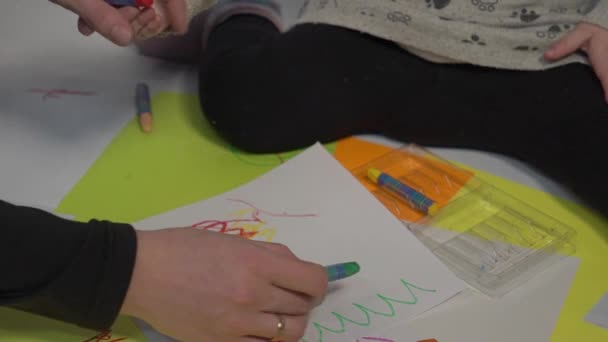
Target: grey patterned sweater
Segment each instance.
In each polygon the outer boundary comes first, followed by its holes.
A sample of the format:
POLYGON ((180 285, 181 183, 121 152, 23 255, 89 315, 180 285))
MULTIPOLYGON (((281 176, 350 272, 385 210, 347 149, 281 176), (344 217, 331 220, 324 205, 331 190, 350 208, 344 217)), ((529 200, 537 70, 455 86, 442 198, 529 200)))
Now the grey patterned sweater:
MULTIPOLYGON (((589 63, 584 55, 576 54, 557 62, 550 63, 543 58, 544 51, 555 41, 582 21, 608 28, 608 0, 398 0, 308 0, 301 9, 298 23, 324 23, 352 29, 395 42, 416 55, 435 62, 459 62, 499 68, 530 70, 544 69, 571 62, 589 63)), ((216 3, 216 0, 187 0, 190 18, 216 3)))
POLYGON ((543 58, 544 51, 555 41, 582 21, 593 23, 608 29, 608 0, 399 0, 309 0, 302 9, 299 23, 327 23, 353 29, 395 42, 413 53, 435 62, 461 62, 500 68, 528 70, 537 70, 574 62, 589 63, 584 55, 577 54, 555 63, 550 63, 543 58))

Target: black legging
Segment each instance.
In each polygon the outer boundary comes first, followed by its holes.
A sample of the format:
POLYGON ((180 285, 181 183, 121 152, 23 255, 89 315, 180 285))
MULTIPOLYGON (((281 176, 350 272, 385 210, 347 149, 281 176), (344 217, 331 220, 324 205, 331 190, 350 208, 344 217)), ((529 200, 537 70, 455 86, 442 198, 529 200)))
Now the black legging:
POLYGON ((377 133, 402 141, 428 146, 468 148, 506 154, 528 163, 569 188, 584 201, 608 217, 608 180, 608 163, 606 159, 608 108, 599 82, 590 67, 576 64, 540 71, 510 71, 459 64, 439 64, 428 62, 409 53, 392 43, 340 27, 308 24, 300 25, 281 35, 269 21, 259 17, 243 15, 233 17, 215 29, 211 35, 202 59, 200 78, 201 104, 208 119, 223 137, 239 148, 253 152, 276 152, 305 147, 317 141, 328 142, 354 134, 377 133))

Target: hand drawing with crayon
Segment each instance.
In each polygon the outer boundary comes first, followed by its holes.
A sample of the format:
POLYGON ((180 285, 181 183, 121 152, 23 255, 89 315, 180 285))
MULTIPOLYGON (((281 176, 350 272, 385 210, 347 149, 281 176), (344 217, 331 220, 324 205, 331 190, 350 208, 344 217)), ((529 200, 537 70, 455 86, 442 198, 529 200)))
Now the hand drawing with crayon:
MULTIPOLYGON (((236 235, 249 239, 255 239, 272 243, 277 233, 277 227, 271 222, 273 218, 294 219, 313 218, 318 216, 312 213, 289 213, 283 212, 279 213, 267 211, 259 208, 250 202, 239 199, 228 199, 228 201, 241 208, 232 211, 222 219, 210 219, 191 224, 192 228, 236 235)), ((311 327, 315 332, 317 342, 331 341, 330 336, 346 334, 349 325, 361 327, 372 327, 373 320, 383 317, 397 317, 397 305, 416 305, 420 299, 417 293, 433 293, 437 290, 420 287, 401 278, 401 283, 408 298, 392 298, 380 293, 375 293, 376 301, 375 305, 351 303, 356 310, 357 315, 335 312, 331 312, 336 321, 332 324, 325 322, 311 321, 311 327)), ((366 336, 358 338, 357 342, 371 341, 380 342, 397 342, 387 338, 366 336)), ((301 342, 313 342, 313 340, 302 339, 301 342)))
POLYGON ((244 238, 284 244, 299 258, 324 265, 326 269, 333 265, 354 261, 361 267, 359 272, 351 276, 332 282, 324 302, 312 312, 302 342, 414 342, 407 331, 388 331, 390 327, 408 321, 466 288, 466 284, 453 275, 444 265, 372 196, 338 164, 322 145, 318 145, 288 160, 282 165, 251 182, 222 195, 202 201, 138 222, 136 228, 143 227, 149 230, 172 226, 186 226, 198 229, 240 236, 244 238))

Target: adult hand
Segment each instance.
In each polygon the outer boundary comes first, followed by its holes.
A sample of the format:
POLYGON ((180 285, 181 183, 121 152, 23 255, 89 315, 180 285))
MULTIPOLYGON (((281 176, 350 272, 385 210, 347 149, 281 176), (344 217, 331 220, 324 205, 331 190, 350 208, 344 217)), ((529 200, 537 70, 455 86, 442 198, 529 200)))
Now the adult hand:
POLYGON ((185 228, 176 228, 147 232, 138 231, 138 249, 135 267, 129 290, 122 309, 123 313, 143 319, 161 332, 184 341, 240 342, 267 341, 278 335, 279 314, 284 320, 285 328, 282 340, 288 342, 298 342, 305 332, 309 312, 323 300, 327 287, 327 277, 323 266, 299 260, 287 247, 277 244, 254 241, 231 235, 185 228))
POLYGON ((583 22, 555 43, 550 49, 545 52, 545 57, 549 60, 557 60, 565 57, 579 50, 583 51, 587 54, 595 72, 602 84, 607 102, 608 102, 608 30, 600 26, 583 22))
POLYGON ((81 33, 87 36, 97 32, 117 45, 125 46, 131 43, 137 34, 142 34, 142 30, 146 27, 146 34, 156 28, 156 34, 169 27, 177 34, 184 34, 187 29, 185 0, 157 0, 158 5, 153 9, 140 10, 133 7, 116 8, 108 4, 103 0, 49 0, 75 13, 80 17, 78 21, 78 28, 81 33), (162 12, 157 14, 155 10, 162 12))

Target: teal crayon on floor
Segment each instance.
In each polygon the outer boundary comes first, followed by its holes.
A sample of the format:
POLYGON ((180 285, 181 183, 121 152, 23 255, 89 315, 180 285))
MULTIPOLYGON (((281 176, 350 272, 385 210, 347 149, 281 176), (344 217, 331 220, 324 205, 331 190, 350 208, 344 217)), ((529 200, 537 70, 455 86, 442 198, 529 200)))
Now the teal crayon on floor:
POLYGON ((356 274, 360 271, 360 267, 358 263, 354 262, 346 262, 348 263, 343 263, 327 266, 325 267, 328 277, 328 281, 331 282, 346 278, 356 274))

